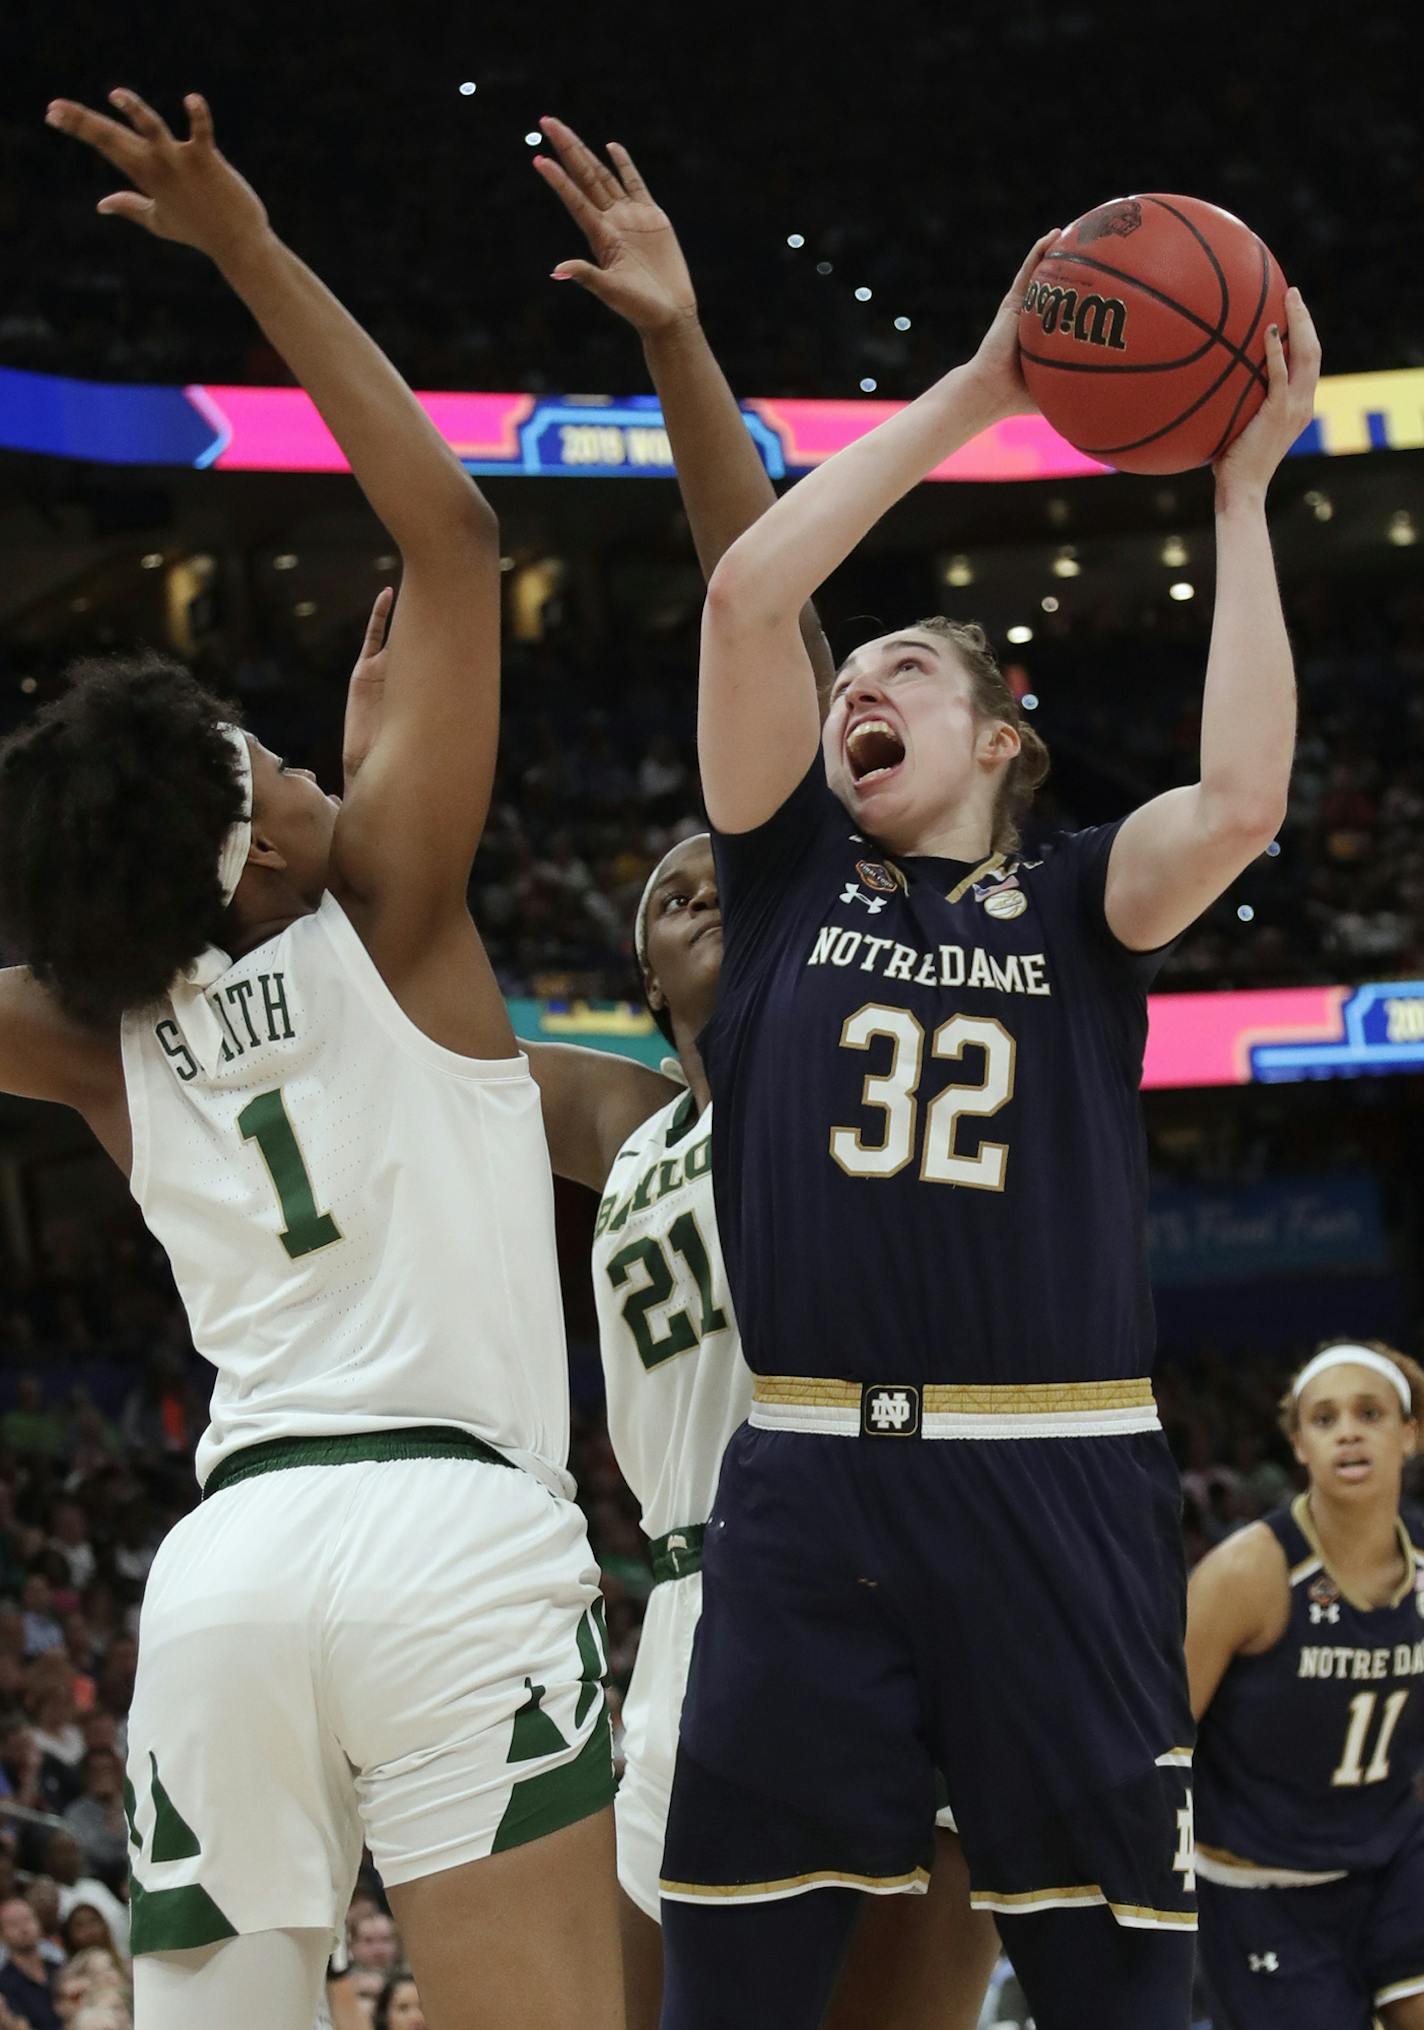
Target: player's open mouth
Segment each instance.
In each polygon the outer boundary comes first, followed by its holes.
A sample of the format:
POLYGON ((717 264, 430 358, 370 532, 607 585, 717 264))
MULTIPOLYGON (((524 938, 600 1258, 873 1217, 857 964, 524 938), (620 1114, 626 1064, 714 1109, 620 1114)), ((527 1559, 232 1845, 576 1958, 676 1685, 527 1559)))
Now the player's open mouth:
POLYGON ((863 787, 889 776, 905 759, 904 741, 886 719, 867 716, 851 728, 845 743, 845 753, 852 780, 857 787, 863 787))
POLYGON ((1371 1470, 1371 1462, 1367 1456, 1352 1453, 1343 1455, 1334 1462, 1334 1470, 1336 1477, 1348 1483, 1353 1483, 1363 1480, 1371 1470))

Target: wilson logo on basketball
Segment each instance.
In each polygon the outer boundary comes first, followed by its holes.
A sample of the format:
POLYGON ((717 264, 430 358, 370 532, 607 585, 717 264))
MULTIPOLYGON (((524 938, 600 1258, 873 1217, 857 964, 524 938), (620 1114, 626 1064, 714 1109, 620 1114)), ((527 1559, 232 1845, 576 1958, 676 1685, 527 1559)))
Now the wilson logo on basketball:
POLYGON ((1096 293, 1080 295, 1077 290, 1035 280, 1029 285, 1023 306, 1024 312, 1036 314, 1046 335, 1059 331, 1079 342, 1120 351, 1126 349, 1125 330, 1127 306, 1120 298, 1106 298, 1096 293))

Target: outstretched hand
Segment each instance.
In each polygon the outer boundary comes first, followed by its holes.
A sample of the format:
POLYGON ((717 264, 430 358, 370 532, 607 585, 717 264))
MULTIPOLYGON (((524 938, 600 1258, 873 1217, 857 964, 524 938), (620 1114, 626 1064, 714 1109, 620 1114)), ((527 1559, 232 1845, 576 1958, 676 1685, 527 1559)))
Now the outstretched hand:
POLYGON ((101 214, 128 219, 160 237, 195 247, 221 264, 267 230, 267 214, 256 194, 216 148, 211 113, 203 97, 190 93, 184 102, 189 122, 189 139, 178 141, 166 124, 136 93, 116 88, 108 97, 123 119, 112 118, 65 99, 51 102, 45 122, 91 147, 138 187, 104 196, 96 207, 101 214))
POLYGON ((1278 327, 1271 325, 1266 332, 1267 397, 1253 418, 1214 466, 1218 491, 1246 491, 1263 497, 1273 473, 1312 418, 1322 356, 1320 341, 1299 289, 1292 287, 1286 292, 1287 332, 1284 342, 1278 327))
POLYGON ((583 231, 594 260, 565 260, 553 271, 554 279, 576 281, 645 335, 697 318, 696 296, 671 220, 657 205, 627 151, 617 142, 607 146, 615 168, 611 171, 564 122, 546 117, 539 123, 558 160, 536 154, 533 165, 583 231))

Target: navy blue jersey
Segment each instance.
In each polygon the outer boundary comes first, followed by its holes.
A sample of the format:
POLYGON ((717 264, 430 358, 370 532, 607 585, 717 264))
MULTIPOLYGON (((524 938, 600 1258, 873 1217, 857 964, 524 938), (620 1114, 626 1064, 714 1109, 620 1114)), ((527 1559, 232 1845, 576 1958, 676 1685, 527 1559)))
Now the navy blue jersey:
POLYGON ((1102 902, 1115 825, 1062 836, 1036 860, 992 856, 975 866, 935 857, 888 858, 860 834, 826 785, 820 755, 808 775, 769 822, 747 834, 713 834, 725 943, 718 1007, 700 1042, 715 1100, 713 1169, 720 1231, 747 1359, 755 1372, 867 1381, 992 1384, 1125 1379, 1149 1372, 1155 1338, 1144 1241, 1145 1153, 1137 1093, 1146 1034, 1146 986, 1162 956, 1130 953, 1107 929, 1102 902))
POLYGON ((1264 1519, 1283 1546, 1291 1581, 1290 1619, 1280 1641, 1263 1654, 1233 1658, 1200 1726, 1195 1765, 1197 1844, 1215 1880, 1229 1881, 1239 1869, 1327 1874, 1382 1868, 1418 1829, 1424 1811, 1413 1789, 1424 1743, 1424 1534, 1415 1518, 1399 1522, 1404 1571, 1394 1600, 1376 1608, 1350 1598, 1327 1568, 1303 1497, 1264 1519))

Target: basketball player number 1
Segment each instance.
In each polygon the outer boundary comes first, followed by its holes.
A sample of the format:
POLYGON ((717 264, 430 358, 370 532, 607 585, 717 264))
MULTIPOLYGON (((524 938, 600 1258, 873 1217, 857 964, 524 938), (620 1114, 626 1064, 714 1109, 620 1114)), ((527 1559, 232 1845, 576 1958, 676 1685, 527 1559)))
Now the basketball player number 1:
POLYGON ((314 1192, 299 1143, 279 1088, 258 1095, 243 1108, 236 1121, 244 1141, 255 1141, 277 1196, 284 1226, 278 1237, 292 1261, 340 1240, 343 1236, 332 1215, 317 1210, 314 1192))

